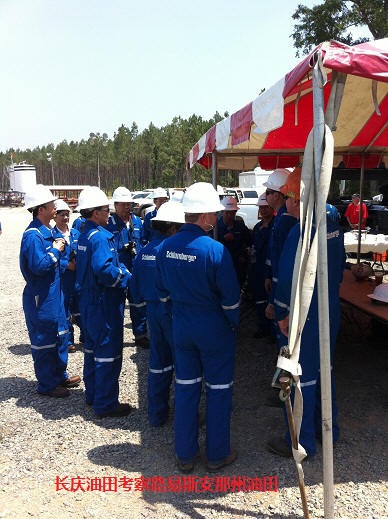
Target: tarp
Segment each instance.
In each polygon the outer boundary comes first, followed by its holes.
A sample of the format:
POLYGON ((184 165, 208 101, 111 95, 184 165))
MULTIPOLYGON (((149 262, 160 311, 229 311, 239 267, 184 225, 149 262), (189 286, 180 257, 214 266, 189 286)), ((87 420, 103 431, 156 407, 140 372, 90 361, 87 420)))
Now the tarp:
POLYGON ((359 168, 361 164, 361 154, 365 154, 365 169, 380 167, 381 163, 388 165, 388 38, 351 47, 335 41, 320 44, 292 70, 270 88, 239 110, 210 128, 192 148, 187 157, 188 170, 197 162, 210 169, 212 162, 212 153, 217 152, 217 169, 246 170, 252 169, 259 164, 264 169, 271 170, 277 167, 292 167, 301 162, 308 134, 313 126, 312 72, 318 50, 322 51, 324 71, 328 80, 324 87, 324 98, 326 122, 334 133, 334 167, 343 162, 345 167, 359 168))

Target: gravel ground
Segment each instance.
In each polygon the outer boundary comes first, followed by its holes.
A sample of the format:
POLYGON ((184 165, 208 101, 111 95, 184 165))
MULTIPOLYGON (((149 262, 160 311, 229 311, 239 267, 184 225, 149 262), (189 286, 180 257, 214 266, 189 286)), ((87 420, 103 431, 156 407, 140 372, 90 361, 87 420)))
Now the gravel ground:
MULTIPOLYGON (((57 400, 38 395, 20 297, 24 284, 18 268, 18 254, 21 235, 29 220, 29 214, 22 208, 0 208, 0 219, 2 223, 0 273, 1 298, 0 307, 0 345, 2 353, 0 389, 0 518, 39 517, 45 519, 64 515, 85 518, 242 518, 297 518, 303 516, 293 461, 266 453, 265 444, 272 434, 283 434, 284 422, 280 409, 264 407, 275 362, 274 346, 254 339, 254 310, 249 303, 244 304, 238 345, 232 426, 232 439, 239 453, 237 462, 215 475, 222 484, 229 479, 278 477, 278 492, 207 490, 185 491, 144 490, 141 484, 145 477, 157 483, 156 476, 184 483, 175 466, 173 452, 173 418, 162 428, 155 429, 148 426, 146 412, 147 351, 134 348, 129 318, 126 310, 124 359, 121 377, 121 400, 136 406, 137 410, 127 418, 95 420, 92 410, 84 405, 83 386, 73 389, 69 399, 57 400), (132 477, 138 489, 108 487, 116 482, 129 483, 132 477), (66 489, 56 490, 56 477, 62 478, 66 489), (84 491, 69 488, 79 480, 84 491), (94 489, 86 490, 87 477, 94 489)), ((387 478, 388 400, 385 379, 388 367, 387 350, 375 350, 367 332, 368 322, 360 315, 354 320, 344 320, 340 333, 335 362, 341 438, 334 452, 335 496, 335 516, 339 518, 382 518, 388 516, 387 478)), ((323 517, 322 453, 320 448, 317 455, 304 463, 306 490, 311 517, 323 517)), ((83 354, 80 350, 69 356, 69 374, 82 373, 83 354)), ((208 475, 203 463, 199 463, 194 473, 203 484, 208 475)))

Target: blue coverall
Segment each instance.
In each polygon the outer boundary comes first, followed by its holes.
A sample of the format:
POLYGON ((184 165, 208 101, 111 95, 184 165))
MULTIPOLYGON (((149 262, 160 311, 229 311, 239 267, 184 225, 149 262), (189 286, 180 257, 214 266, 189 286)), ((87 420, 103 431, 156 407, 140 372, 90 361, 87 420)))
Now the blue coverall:
POLYGON ((206 453, 209 462, 219 462, 230 454, 230 422, 232 406, 232 391, 234 371, 236 339, 239 316, 239 304, 240 290, 230 254, 223 245, 209 237, 197 224, 185 224, 176 234, 163 242, 157 255, 157 289, 162 302, 172 301, 173 344, 175 357, 175 448, 178 458, 183 462, 192 462, 199 450, 198 439, 198 413, 203 377, 205 381, 207 397, 206 418, 206 453))
POLYGON ((258 323, 259 331, 266 333, 270 333, 271 321, 266 318, 265 314, 265 310, 268 303, 268 295, 265 289, 264 284, 266 276, 266 270, 265 268, 268 250, 268 246, 274 220, 273 218, 268 226, 262 226, 261 222, 257 223, 253 229, 252 241, 255 249, 255 262, 252 269, 253 271, 252 280, 253 290, 258 318, 258 323))
POLYGON ((113 235, 104 228, 87 219, 84 232, 80 235, 78 243, 76 279, 80 294, 80 305, 82 325, 85 333, 84 362, 84 379, 86 404, 92 405, 96 414, 103 414, 115 410, 119 404, 119 377, 122 365, 123 333, 123 317, 125 297, 125 291, 131 275, 124 265, 120 264, 114 245, 113 235))
MULTIPOLYGON (((300 379, 303 398, 303 414, 299 442, 305 449, 309 456, 315 455, 316 449, 316 437, 321 435, 320 397, 319 386, 320 371, 318 301, 317 296, 317 283, 315 283, 311 304, 302 334, 299 362, 302 368, 302 374, 300 379)), ((337 222, 330 215, 327 219, 327 243, 328 277, 329 314, 330 332, 330 347, 332 357, 340 324, 340 312, 339 289, 342 278, 345 261, 343 234, 337 222)), ((299 222, 290 232, 284 245, 279 265, 279 275, 275 298, 275 312, 277 320, 283 320, 289 313, 290 299, 294 261, 300 234, 299 222)), ((337 409, 335 395, 334 377, 332 377, 333 441, 337 441, 339 434, 339 428, 337 422, 337 409)), ((291 446, 290 434, 287 433, 286 439, 291 446)))
POLYGON ((86 220, 84 217, 80 216, 74 220, 72 225, 72 229, 73 228, 79 231, 80 233, 83 232, 86 220))
POLYGON ((144 240, 145 242, 149 242, 155 238, 157 234, 156 231, 154 231, 152 227, 151 220, 153 218, 157 215, 157 210, 155 207, 155 209, 149 212, 144 216, 143 225, 143 234, 144 240))
POLYGON ((148 382, 148 416, 151 426, 160 426, 164 424, 168 417, 170 388, 172 380, 173 366, 171 311, 171 302, 164 303, 160 302, 156 289, 156 256, 162 243, 166 239, 166 235, 153 231, 155 238, 141 250, 134 260, 130 288, 134 303, 138 307, 146 305, 147 316, 150 336, 150 348, 148 382))
POLYGON ((222 218, 222 214, 218 217, 217 226, 217 239, 227 248, 231 255, 240 286, 243 286, 246 279, 248 267, 248 258, 247 249, 251 244, 251 237, 249 231, 244 222, 238 219, 234 219, 233 226, 227 227, 222 218), (229 234, 233 235, 233 239, 229 240, 225 240, 225 235, 229 234))
POLYGON ((76 228, 70 228, 68 238, 59 230, 57 226, 54 226, 53 231, 54 237, 64 238, 66 242, 65 247, 65 254, 60 261, 61 265, 60 269, 61 275, 61 286, 64 302, 64 307, 67 323, 68 333, 64 339, 67 345, 68 346, 74 344, 74 328, 72 322, 72 316, 73 312, 78 312, 78 295, 75 290, 76 272, 68 269, 67 266, 71 258, 76 256, 77 250, 78 240, 80 233, 76 228))
MULTIPOLYGON (((272 281, 272 286, 269 294, 268 295, 268 302, 273 304, 276 287, 278 280, 278 273, 280 257, 282 253, 283 246, 290 230, 295 224, 297 220, 293 216, 288 213, 285 205, 283 205, 277 212, 273 222, 272 231, 270 234, 266 263, 266 269, 265 278, 270 278, 272 281)), ((287 343, 284 337, 280 332, 276 323, 275 324, 276 335, 278 350, 287 343)))
POLYGON ((63 255, 60 251, 52 247, 54 239, 52 229, 47 228, 39 219, 34 218, 23 234, 20 252, 20 269, 26 282, 23 294, 23 308, 30 340, 35 373, 38 381, 38 393, 48 393, 69 378, 66 371, 68 356, 68 352, 66 343, 60 340, 60 336, 67 333, 66 320, 60 286, 60 260, 63 255))
MULTIPOLYGON (((116 214, 110 215, 107 228, 113 235, 115 248, 118 253, 120 262, 125 265, 130 272, 132 272, 132 268, 134 256, 125 246, 131 242, 136 245, 136 254, 140 251, 143 246, 144 241, 143 226, 141 219, 137 216, 131 213, 128 227, 125 222, 116 214)), ((128 297, 130 316, 132 323, 132 330, 135 338, 141 338, 147 336, 147 328, 146 311, 145 307, 138 307, 133 304, 131 294, 129 289, 128 297)))

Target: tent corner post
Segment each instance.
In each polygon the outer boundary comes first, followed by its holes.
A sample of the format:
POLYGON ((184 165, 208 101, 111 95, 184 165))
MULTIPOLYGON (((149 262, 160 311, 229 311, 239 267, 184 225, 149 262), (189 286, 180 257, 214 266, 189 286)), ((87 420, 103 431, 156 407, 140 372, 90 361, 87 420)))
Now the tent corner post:
MULTIPOLYGON (((327 246, 327 238, 326 221, 324 217, 317 229, 318 238, 317 286, 318 290, 318 314, 325 317, 319 319, 319 340, 320 362, 322 422, 323 470, 324 504, 324 519, 334 519, 334 490, 333 457, 332 422, 331 383, 330 336, 329 321, 327 246)), ((313 69, 312 81, 313 85, 314 169, 316 201, 315 210, 320 209, 326 204, 326 199, 322 201, 322 194, 319 193, 317 188, 322 166, 323 152, 323 145, 325 136, 324 98, 322 84, 321 57, 320 53, 313 69)))
POLYGON ((361 234, 362 220, 362 216, 363 210, 362 212, 363 196, 364 175, 365 171, 365 155, 366 154, 362 153, 361 158, 360 181, 360 187, 359 191, 360 201, 360 206, 358 224, 358 232, 357 255, 357 264, 361 263, 360 262, 361 246, 361 234))

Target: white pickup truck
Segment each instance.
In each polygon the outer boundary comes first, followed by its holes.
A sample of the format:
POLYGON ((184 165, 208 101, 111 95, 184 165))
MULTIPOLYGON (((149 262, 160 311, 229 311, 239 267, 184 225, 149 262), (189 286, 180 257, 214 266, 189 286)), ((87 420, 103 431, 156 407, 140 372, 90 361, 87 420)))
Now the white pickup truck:
POLYGON ((238 203, 239 209, 236 214, 236 216, 242 218, 246 226, 251 230, 255 226, 258 221, 258 209, 257 202, 261 192, 259 193, 253 188, 246 189, 244 188, 224 188, 225 196, 232 196, 236 199, 238 203))
POLYGON ((253 229, 258 221, 258 210, 257 203, 260 196, 265 190, 264 181, 265 183, 272 172, 264 170, 257 166, 254 170, 241 172, 239 175, 239 188, 225 188, 225 193, 230 196, 234 196, 237 200, 240 208, 236 215, 242 218, 249 229, 253 229))

